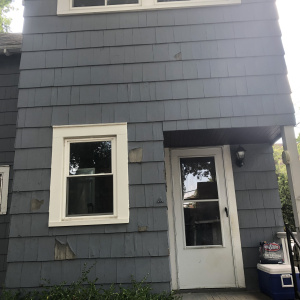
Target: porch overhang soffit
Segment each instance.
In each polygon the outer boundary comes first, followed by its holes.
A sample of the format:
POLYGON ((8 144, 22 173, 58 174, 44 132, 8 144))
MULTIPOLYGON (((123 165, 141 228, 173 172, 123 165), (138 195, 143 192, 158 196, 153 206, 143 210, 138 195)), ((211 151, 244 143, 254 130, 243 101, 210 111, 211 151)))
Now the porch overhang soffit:
POLYGON ((266 127, 251 127, 235 128, 213 129, 180 130, 168 131, 164 131, 164 146, 169 148, 184 147, 199 147, 221 145, 248 144, 260 144, 265 143, 272 144, 281 137, 280 126, 270 126, 266 127))

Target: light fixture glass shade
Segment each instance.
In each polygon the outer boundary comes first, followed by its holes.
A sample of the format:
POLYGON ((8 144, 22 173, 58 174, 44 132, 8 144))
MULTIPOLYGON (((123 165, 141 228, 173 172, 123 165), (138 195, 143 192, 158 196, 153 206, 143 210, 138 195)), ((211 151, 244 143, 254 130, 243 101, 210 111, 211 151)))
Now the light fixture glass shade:
POLYGON ((238 151, 236 154, 237 158, 239 159, 243 159, 245 155, 245 152, 243 151, 238 151))
POLYGON ((246 151, 243 147, 239 146, 236 151, 235 153, 236 157, 236 164, 240 167, 242 167, 244 165, 245 151, 246 151))

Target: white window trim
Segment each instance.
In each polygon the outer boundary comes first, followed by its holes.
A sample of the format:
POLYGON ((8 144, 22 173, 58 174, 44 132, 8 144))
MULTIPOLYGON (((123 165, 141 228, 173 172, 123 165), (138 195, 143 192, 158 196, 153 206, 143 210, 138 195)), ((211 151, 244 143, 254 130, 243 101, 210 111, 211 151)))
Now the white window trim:
POLYGON ((85 125, 63 126, 53 126, 52 162, 51 167, 50 199, 49 210, 49 227, 111 224, 129 223, 129 201, 128 178, 128 161, 127 128, 127 123, 114 123, 112 124, 97 124, 85 125), (114 215, 108 215, 74 216, 70 217, 66 216, 66 175, 69 171, 69 151, 67 146, 72 140, 76 141, 83 140, 89 141, 94 140, 103 140, 103 138, 112 139, 115 146, 112 152, 113 165, 115 166, 114 175, 114 215))
POLYGON ((139 3, 135 4, 127 4, 119 5, 103 6, 81 7, 72 7, 73 0, 57 0, 57 15, 82 14, 103 13, 110 12, 131 11, 152 10, 161 9, 180 8, 189 7, 204 6, 221 5, 236 4, 240 4, 242 0, 199 0, 181 1, 159 2, 156 0, 139 0, 139 3))
POLYGON ((8 193, 9 179, 9 175, 10 167, 6 165, 4 166, 0 166, 0 175, 2 175, 2 184, 2 188, 0 188, 0 215, 3 215, 7 213, 7 209, 8 193))

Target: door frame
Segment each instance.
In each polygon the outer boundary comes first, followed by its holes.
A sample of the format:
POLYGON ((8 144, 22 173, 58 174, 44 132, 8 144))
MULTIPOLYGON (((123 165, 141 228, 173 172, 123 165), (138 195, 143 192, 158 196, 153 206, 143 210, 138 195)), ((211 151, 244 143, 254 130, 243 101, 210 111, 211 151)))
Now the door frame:
POLYGON ((169 234, 170 259, 171 275, 171 289, 176 290, 180 289, 178 282, 177 256, 176 249, 176 243, 174 217, 174 204, 173 183, 171 157, 172 150, 186 150, 186 151, 198 149, 210 149, 217 148, 222 150, 222 158, 223 162, 226 191, 229 211, 229 219, 233 256, 234 268, 236 287, 238 288, 242 288, 246 287, 245 280, 243 262, 241 245, 239 225, 236 200, 234 182, 230 149, 230 145, 224 145, 224 146, 193 148, 165 148, 165 165, 166 171, 167 193, 168 216, 169 234))

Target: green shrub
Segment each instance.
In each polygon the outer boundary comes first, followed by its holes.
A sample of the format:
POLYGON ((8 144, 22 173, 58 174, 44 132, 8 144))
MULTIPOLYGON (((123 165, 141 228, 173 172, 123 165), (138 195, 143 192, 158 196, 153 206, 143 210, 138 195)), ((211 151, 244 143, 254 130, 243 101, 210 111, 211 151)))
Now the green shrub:
MULTIPOLYGON (((64 282, 58 285, 50 286, 45 286, 43 290, 30 292, 20 291, 16 292, 4 289, 0 296, 0 300, 97 300, 165 300, 169 300, 178 299, 180 298, 172 293, 168 293, 164 292, 159 294, 151 293, 152 290, 149 284, 145 284, 145 279, 140 282, 138 282, 133 279, 131 281, 131 286, 126 288, 121 285, 111 285, 109 289, 105 289, 96 286, 97 279, 91 281, 88 278, 88 274, 93 266, 87 269, 86 268, 86 264, 80 278, 75 282, 68 286, 64 282)), ((49 285, 49 282, 45 281, 45 284, 49 285)))

